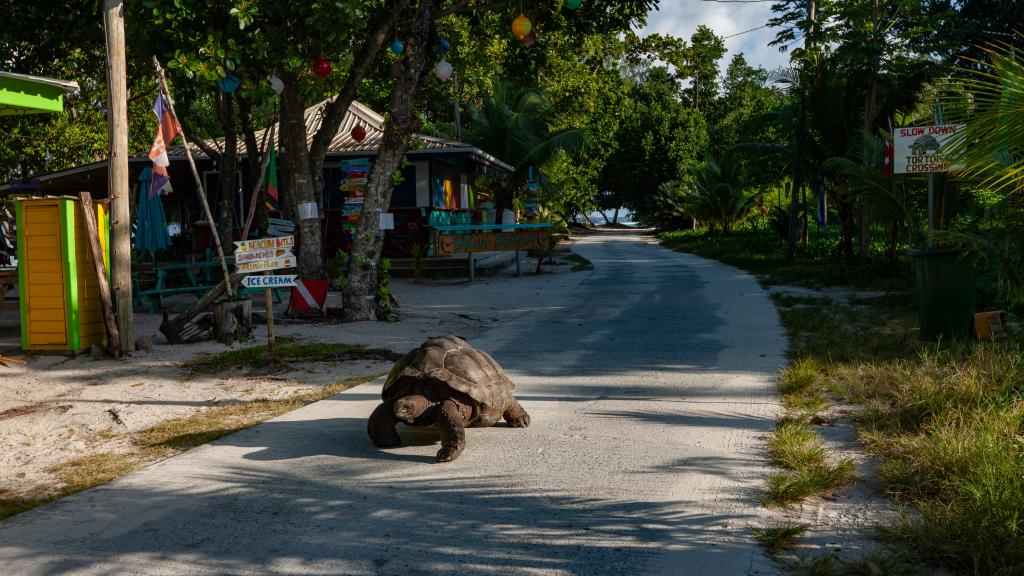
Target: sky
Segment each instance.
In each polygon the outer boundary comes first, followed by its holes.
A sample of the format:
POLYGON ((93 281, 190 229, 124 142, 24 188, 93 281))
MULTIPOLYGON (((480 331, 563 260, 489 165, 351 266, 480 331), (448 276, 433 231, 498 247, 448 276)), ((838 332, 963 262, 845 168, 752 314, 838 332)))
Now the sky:
MULTIPOLYGON (((654 33, 670 34, 688 40, 699 25, 706 24, 719 36, 728 36, 763 26, 771 18, 770 2, 722 2, 699 0, 660 0, 660 9, 651 13, 646 27, 638 33, 642 36, 654 33)), ((775 37, 775 29, 764 28, 726 39, 727 54, 721 65, 723 72, 734 53, 743 52, 749 64, 771 70, 788 63, 788 53, 780 53, 777 48, 766 45, 775 37)))

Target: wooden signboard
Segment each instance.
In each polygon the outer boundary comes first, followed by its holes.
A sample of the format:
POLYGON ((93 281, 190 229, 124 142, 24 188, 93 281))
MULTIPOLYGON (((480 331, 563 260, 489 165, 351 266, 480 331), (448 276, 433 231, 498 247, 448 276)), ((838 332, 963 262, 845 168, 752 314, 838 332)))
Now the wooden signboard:
POLYGON ((507 232, 463 234, 442 233, 436 234, 436 256, 443 256, 468 253, 547 249, 550 243, 550 231, 544 230, 522 230, 514 232, 507 232))

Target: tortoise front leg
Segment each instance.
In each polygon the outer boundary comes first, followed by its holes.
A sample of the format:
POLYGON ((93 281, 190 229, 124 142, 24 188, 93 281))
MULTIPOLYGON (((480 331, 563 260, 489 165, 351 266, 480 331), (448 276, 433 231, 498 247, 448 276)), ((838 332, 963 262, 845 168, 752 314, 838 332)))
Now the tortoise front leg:
POLYGON ((503 414, 503 419, 508 423, 510 427, 524 428, 529 426, 531 420, 529 415, 518 401, 513 398, 509 407, 503 414))
POLYGON ((443 402, 439 412, 438 422, 441 428, 442 446, 435 457, 438 462, 446 462, 454 460, 461 454, 465 447, 465 430, 466 418, 459 403, 452 399, 448 399, 443 402))
POLYGON ((399 421, 393 411, 392 402, 384 402, 377 407, 369 418, 367 426, 367 431, 370 438, 374 445, 381 448, 387 448, 401 445, 401 439, 396 430, 396 426, 399 421))

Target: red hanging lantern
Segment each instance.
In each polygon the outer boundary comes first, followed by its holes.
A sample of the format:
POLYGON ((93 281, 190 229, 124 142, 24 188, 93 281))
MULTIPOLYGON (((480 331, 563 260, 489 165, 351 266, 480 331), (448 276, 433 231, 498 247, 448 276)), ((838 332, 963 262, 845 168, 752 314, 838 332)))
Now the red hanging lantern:
POLYGON ((328 77, 332 72, 332 65, 329 59, 323 57, 319 57, 313 62, 312 70, 315 75, 321 77, 328 77))
POLYGON ((367 134, 365 129, 360 125, 356 125, 351 131, 351 135, 353 139, 357 142, 362 142, 366 138, 367 134))
POLYGON ((533 26, 531 20, 526 15, 521 13, 512 23, 512 30, 517 38, 522 39, 528 35, 533 30, 533 26))

